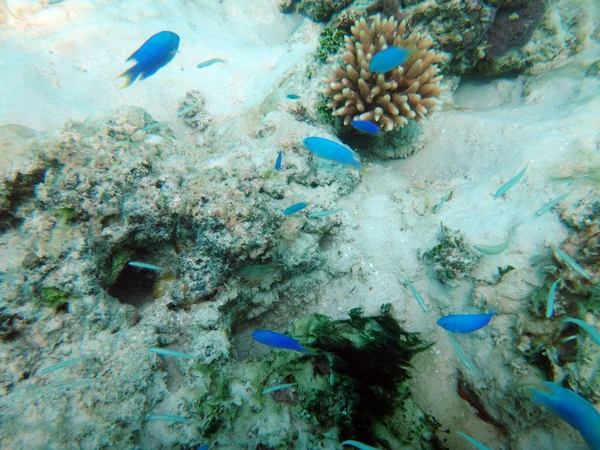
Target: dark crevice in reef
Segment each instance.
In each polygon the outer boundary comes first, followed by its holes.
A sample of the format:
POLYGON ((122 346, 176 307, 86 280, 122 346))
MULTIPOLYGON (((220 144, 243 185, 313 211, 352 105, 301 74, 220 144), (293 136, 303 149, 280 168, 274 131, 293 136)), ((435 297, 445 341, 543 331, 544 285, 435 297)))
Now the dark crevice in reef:
POLYGON ((157 273, 149 270, 140 270, 130 266, 126 265, 117 277, 115 282, 108 288, 108 292, 111 296, 116 298, 119 302, 132 305, 138 307, 153 299, 153 289, 159 276, 157 273))

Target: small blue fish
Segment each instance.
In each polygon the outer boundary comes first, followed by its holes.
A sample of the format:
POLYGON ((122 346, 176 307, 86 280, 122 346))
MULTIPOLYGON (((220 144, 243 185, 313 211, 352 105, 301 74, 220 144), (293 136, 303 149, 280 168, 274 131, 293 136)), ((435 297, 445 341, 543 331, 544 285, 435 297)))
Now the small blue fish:
POLYGON ((122 74, 117 78, 124 77, 125 81, 122 88, 128 87, 138 79, 143 80, 155 74, 161 68, 168 64, 174 57, 179 47, 180 39, 178 35, 169 31, 162 31, 152 36, 136 51, 127 59, 127 63, 132 60, 137 63, 122 74))
POLYGON ((298 95, 294 94, 289 94, 286 96, 288 99, 295 100, 302 98, 298 95))
POLYGON ((308 137, 303 140, 303 143, 309 151, 322 158, 346 165, 350 165, 359 169, 362 167, 357 154, 351 150, 338 143, 325 138, 317 137, 308 137))
POLYGON ((291 215, 295 213, 300 211, 308 206, 308 204, 304 202, 299 202, 285 209, 283 213, 285 217, 286 216, 291 215))
POLYGON ((252 337, 258 342, 265 345, 276 348, 292 350, 308 354, 313 354, 313 352, 303 347, 298 340, 276 332, 265 330, 257 330, 252 333, 252 337))
POLYGON ((399 66, 407 60, 411 53, 411 50, 403 49, 396 47, 391 47, 377 53, 372 57, 369 68, 372 72, 385 73, 399 66))
POLYGON ((574 392, 551 382, 546 381, 541 383, 543 389, 537 389, 530 386, 525 389, 534 403, 542 404, 547 407, 579 432, 590 449, 600 449, 600 414, 592 404, 574 392))
POLYGON ((359 120, 353 120, 351 123, 352 126, 359 131, 361 131, 370 134, 376 135, 380 133, 380 131, 378 127, 375 123, 369 121, 359 120))
POLYGON ((461 314, 444 316, 437 321, 437 324, 448 331, 456 333, 470 333, 479 329, 482 328, 489 323, 495 312, 487 314, 461 314))
POLYGON ((279 150, 278 155, 275 163, 275 167, 274 167, 276 171, 280 171, 281 167, 282 159, 282 152, 280 151, 279 150))
POLYGON ((224 63, 227 61, 219 58, 214 58, 209 60, 208 60, 198 64, 196 67, 198 69, 205 68, 217 63, 224 63))
POLYGON ((154 265, 146 263, 140 262, 136 262, 132 261, 127 264, 130 266, 145 269, 156 271, 164 271, 165 269, 161 267, 154 265))
POLYGON ((482 443, 467 435, 461 432, 457 431, 456 432, 456 433, 463 437, 466 440, 476 448, 479 450, 491 450, 490 448, 486 446, 482 443))

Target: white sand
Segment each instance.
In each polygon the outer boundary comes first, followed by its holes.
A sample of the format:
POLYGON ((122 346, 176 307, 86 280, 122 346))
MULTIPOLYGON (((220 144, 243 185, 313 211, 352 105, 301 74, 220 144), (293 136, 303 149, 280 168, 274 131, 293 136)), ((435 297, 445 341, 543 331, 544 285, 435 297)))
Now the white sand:
POLYGON ((295 15, 281 15, 276 1, 260 0, 250 2, 205 0, 197 2, 161 2, 67 1, 30 14, 25 6, 36 3, 22 0, 7 3, 18 17, 7 13, 8 26, 0 29, 1 52, 0 57, 0 124, 17 123, 42 131, 60 127, 68 118, 81 119, 100 110, 108 110, 123 105, 140 105, 157 120, 176 125, 178 104, 189 90, 200 89, 207 100, 207 106, 215 117, 237 114, 261 101, 275 82, 314 49, 317 32, 303 34, 311 38, 287 41, 302 22, 305 27, 317 29, 316 25, 295 15), (125 60, 152 35, 163 30, 175 31, 181 38, 180 52, 171 63, 143 82, 137 82, 128 89, 119 90, 123 80, 113 80, 131 65, 125 60), (212 58, 222 58, 228 62, 196 70, 197 64, 212 58))

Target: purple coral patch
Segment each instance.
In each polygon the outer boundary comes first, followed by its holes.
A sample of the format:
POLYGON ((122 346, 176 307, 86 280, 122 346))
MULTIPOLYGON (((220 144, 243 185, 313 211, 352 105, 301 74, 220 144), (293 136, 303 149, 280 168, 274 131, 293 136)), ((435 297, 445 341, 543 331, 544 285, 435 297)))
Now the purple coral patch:
POLYGON ((493 24, 489 27, 486 38, 489 46, 486 52, 486 60, 494 60, 503 55, 512 48, 517 48, 526 44, 532 36, 534 30, 546 9, 546 4, 545 0, 532 0, 525 2, 508 2, 502 7, 498 9, 493 24), (513 14, 517 13, 517 19, 513 14))

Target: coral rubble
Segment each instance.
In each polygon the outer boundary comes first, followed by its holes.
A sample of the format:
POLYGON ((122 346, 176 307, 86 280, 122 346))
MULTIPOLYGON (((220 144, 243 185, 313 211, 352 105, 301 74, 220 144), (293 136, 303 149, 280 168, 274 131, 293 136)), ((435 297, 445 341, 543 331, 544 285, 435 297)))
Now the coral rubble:
POLYGON ((199 91, 195 90, 186 93, 186 96, 180 104, 178 115, 188 127, 192 128, 198 131, 204 131, 209 125, 212 119, 206 110, 205 105, 205 100, 199 91))
MULTIPOLYGON (((308 221, 303 215, 284 218, 281 211, 291 202, 314 196, 313 208, 325 209, 357 183, 360 175, 329 165, 317 168, 319 161, 310 161, 297 145, 305 135, 315 134, 316 128, 296 121, 289 113, 270 112, 260 119, 254 140, 243 133, 208 133, 211 147, 199 152, 177 140, 167 125, 155 122, 142 108, 125 107, 84 122, 70 121, 59 130, 42 134, 14 128, 0 128, 0 136, 8 163, 0 167, 0 221, 0 295, 3 300, 0 311, 0 407, 4 412, 3 445, 11 448, 68 447, 73 441, 86 448, 135 445, 141 448, 197 447, 210 432, 217 439, 228 432, 218 426, 232 417, 238 398, 228 390, 233 384, 218 373, 231 354, 231 324, 260 315, 285 298, 290 309, 305 298, 317 282, 309 273, 321 273, 320 241, 334 229, 335 220, 308 221), (170 414, 194 419, 201 426, 145 422, 148 414, 170 414), (96 362, 43 374, 39 369, 77 357, 90 357, 96 362), (155 346, 197 355, 194 361, 158 356, 148 351, 155 346), (164 274, 138 269, 126 264, 133 259, 165 267, 164 274), (272 169, 272 156, 285 149, 285 169, 279 174, 272 169), (42 403, 34 415, 21 413, 39 399, 42 403), (165 427, 176 427, 183 432, 165 433, 165 427)), ((268 442, 273 447, 285 441, 278 430, 268 442)), ((222 126, 240 127, 233 119, 222 126)))
POLYGON ((438 97, 442 89, 440 83, 442 76, 437 75, 438 71, 437 63, 443 59, 443 55, 430 50, 433 41, 424 34, 414 32, 406 36, 406 22, 398 23, 394 18, 382 19, 378 16, 369 24, 363 17, 352 28, 352 36, 346 38, 345 50, 342 55, 342 62, 334 67, 334 75, 328 82, 326 92, 331 98, 329 106, 333 111, 333 115, 342 117, 345 125, 349 125, 352 120, 367 120, 378 124, 382 130, 387 131, 401 128, 409 123, 410 118, 418 121, 428 116, 439 104, 438 97), (401 66, 386 73, 377 73, 369 71, 369 64, 374 54, 391 46, 416 49, 401 66))
POLYGON ((450 229, 442 224, 437 245, 423 255, 425 259, 431 263, 439 281, 450 286, 457 286, 460 279, 468 275, 474 267, 479 258, 467 245, 461 232, 450 229))
POLYGON ((329 20, 333 14, 343 9, 352 3, 354 0, 280 0, 280 9, 284 12, 293 10, 295 5, 297 11, 302 11, 312 19, 316 21, 324 22, 329 20))

